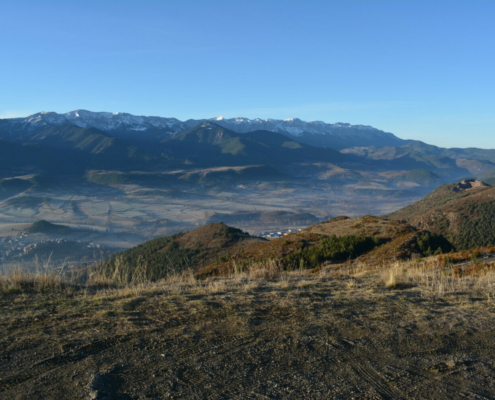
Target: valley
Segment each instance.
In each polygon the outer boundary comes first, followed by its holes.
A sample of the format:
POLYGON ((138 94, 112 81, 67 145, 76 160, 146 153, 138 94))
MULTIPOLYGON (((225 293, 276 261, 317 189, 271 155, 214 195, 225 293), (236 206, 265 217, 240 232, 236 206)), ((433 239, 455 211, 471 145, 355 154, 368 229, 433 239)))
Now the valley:
MULTIPOLYGON (((62 239, 78 243, 84 252, 66 244, 50 253, 50 259, 56 263, 99 258, 87 254, 92 247, 105 248, 105 254, 130 248, 153 238, 191 230, 212 222, 225 222, 252 234, 271 238, 338 216, 386 215, 411 204, 440 185, 467 177, 480 177, 488 182, 495 176, 492 150, 468 149, 443 149, 420 142, 401 139, 372 127, 339 123, 329 124, 317 121, 254 119, 236 118, 180 121, 172 118, 147 117, 118 113, 100 113, 82 110, 63 114, 42 112, 25 118, 0 120, 0 235, 15 237, 38 220, 67 226, 72 231, 32 238, 33 244, 62 239)), ((30 252, 9 257, 8 262, 29 262, 30 252)))
MULTIPOLYGON (((229 184, 219 181, 207 183, 160 186, 150 186, 134 184, 114 184, 107 186, 84 182, 62 185, 47 189, 32 188, 0 202, 0 236, 6 236, 24 232, 34 222, 43 220, 73 228, 74 232, 61 235, 53 234, 49 235, 51 239, 76 240, 105 247, 109 250, 117 251, 132 247, 152 238, 190 230, 210 222, 223 221, 257 236, 270 231, 305 228, 315 222, 339 215, 385 214, 408 204, 417 198, 401 196, 396 197, 353 195, 353 200, 349 203, 349 193, 353 189, 342 190, 335 185, 301 181, 246 182, 229 184)), ((59 257, 55 251, 51 261, 64 261, 67 257, 66 251, 62 251, 59 257)), ((70 259, 74 261, 81 255, 76 251, 70 259)), ((22 260, 28 262, 28 257, 23 255, 22 260)), ((45 235, 39 240, 46 240, 45 235)))

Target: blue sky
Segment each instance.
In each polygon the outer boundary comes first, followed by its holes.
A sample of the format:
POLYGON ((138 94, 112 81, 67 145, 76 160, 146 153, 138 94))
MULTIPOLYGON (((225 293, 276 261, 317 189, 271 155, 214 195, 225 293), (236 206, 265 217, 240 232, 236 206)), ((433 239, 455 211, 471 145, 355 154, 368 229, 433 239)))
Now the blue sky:
POLYGON ((176 1, 2 0, 0 19, 0 118, 24 116, 40 111, 66 112, 77 109, 175 117, 180 119, 214 117, 292 118, 371 125, 405 138, 417 139, 444 147, 495 147, 495 1, 392 0, 300 1, 282 0, 176 1))

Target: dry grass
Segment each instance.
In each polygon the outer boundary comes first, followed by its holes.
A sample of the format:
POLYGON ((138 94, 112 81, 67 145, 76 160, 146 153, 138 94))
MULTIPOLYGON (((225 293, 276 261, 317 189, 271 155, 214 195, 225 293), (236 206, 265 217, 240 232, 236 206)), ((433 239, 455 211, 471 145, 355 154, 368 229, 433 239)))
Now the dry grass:
POLYGON ((218 278, 196 279, 190 270, 179 273, 157 282, 121 286, 105 289, 103 296, 130 296, 152 291, 167 295, 180 295, 185 293, 200 295, 223 294, 235 292, 252 293, 261 290, 280 292, 303 290, 311 290, 328 281, 342 282, 342 290, 367 291, 396 290, 413 290, 426 297, 439 297, 455 294, 473 294, 491 297, 495 296, 495 266, 471 261, 463 267, 464 274, 460 274, 458 269, 440 267, 435 257, 418 261, 397 262, 387 266, 377 267, 369 267, 363 264, 342 267, 338 269, 321 269, 316 272, 306 271, 294 271, 290 272, 279 270, 276 262, 243 272, 232 273, 230 277, 218 278))
POLYGON ((465 261, 470 260, 474 260, 481 256, 486 256, 495 253, 495 246, 484 246, 466 250, 465 250, 454 253, 440 254, 442 255, 437 256, 437 260, 438 264, 442 266, 446 266, 451 264, 465 261))
POLYGON ((50 292, 59 292, 63 289, 64 285, 62 281, 58 275, 50 273, 28 272, 19 268, 14 268, 8 275, 0 276, 0 291, 3 293, 17 293, 25 291, 31 291, 43 293, 50 292))
POLYGON ((250 279, 272 279, 280 277, 281 275, 285 275, 284 267, 279 260, 270 259, 265 261, 252 264, 249 268, 246 276, 250 279))
MULTIPOLYGON (((342 290, 357 290, 364 289, 368 291, 393 290, 414 290, 422 295, 439 297, 459 293, 474 293, 492 297, 495 293, 495 264, 490 264, 477 260, 472 260, 460 265, 445 265, 445 259, 441 257, 431 257, 419 260, 398 262, 383 266, 371 266, 362 263, 337 265, 312 270, 284 271, 279 261, 252 262, 247 266, 234 266, 229 277, 221 278, 212 277, 205 279, 197 279, 191 269, 173 274, 159 281, 151 282, 148 278, 147 264, 140 263, 133 268, 121 259, 116 264, 116 268, 111 271, 94 268, 88 273, 83 284, 80 275, 71 269, 56 269, 40 263, 36 269, 29 271, 19 266, 11 268, 0 275, 0 294, 5 295, 23 293, 56 293, 67 295, 82 292, 100 298, 124 298, 135 297, 148 293, 156 293, 166 295, 181 295, 185 293, 201 295, 224 294, 229 292, 252 293, 263 289, 279 291, 300 290, 310 290, 327 281, 342 282, 342 290)), ((467 255, 452 255, 459 258, 467 255)))
POLYGON ((11 266, 7 269, 4 268, 0 269, 0 294, 15 294, 27 292, 42 293, 60 293, 65 294, 69 293, 75 289, 74 283, 76 279, 73 273, 69 272, 64 268, 57 269, 52 267, 49 259, 43 262, 36 260, 34 267, 29 267, 20 264, 11 266))
POLYGON ((149 282, 152 272, 149 265, 140 258, 138 259, 136 263, 130 264, 121 256, 116 258, 113 264, 113 268, 106 267, 104 263, 100 263, 94 266, 89 273, 89 277, 88 282, 93 285, 100 286, 110 286, 114 285, 123 286, 132 286, 141 285, 149 282))
POLYGON ((403 289, 415 287, 424 295, 431 295, 441 297, 448 294, 473 293, 490 295, 495 292, 495 272, 493 264, 480 263, 475 260, 458 267, 445 268, 441 266, 440 267, 436 261, 429 259, 418 262, 408 262, 396 263, 381 271, 381 279, 387 288, 392 289, 403 289))

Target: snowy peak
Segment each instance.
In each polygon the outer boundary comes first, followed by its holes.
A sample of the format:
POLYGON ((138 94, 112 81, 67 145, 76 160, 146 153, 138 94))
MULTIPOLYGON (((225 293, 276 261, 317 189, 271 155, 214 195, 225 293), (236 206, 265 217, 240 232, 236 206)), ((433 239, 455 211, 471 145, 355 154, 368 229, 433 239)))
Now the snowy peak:
POLYGON ((35 126, 36 125, 56 125, 63 124, 65 120, 64 116, 60 114, 53 112, 43 112, 29 116, 25 119, 25 123, 35 126))
POLYGON ((294 137, 298 141, 315 146, 322 147, 331 147, 335 149, 341 149, 350 147, 365 146, 375 146, 380 147, 405 145, 408 141, 403 140, 390 133, 385 132, 367 125, 352 125, 348 123, 337 122, 335 123, 326 123, 322 121, 304 121, 297 118, 290 118, 281 120, 275 119, 250 119, 241 117, 226 119, 222 117, 216 117, 209 120, 223 127, 239 133, 245 133, 257 130, 264 130, 279 133, 290 137, 294 137))
POLYGON ((273 119, 251 119, 240 117, 236 118, 226 119, 222 117, 209 118, 210 121, 214 121, 221 125, 229 128, 235 126, 241 134, 247 132, 254 130, 252 128, 273 131, 277 131, 281 133, 289 133, 295 135, 305 132, 320 134, 334 130, 337 128, 347 128, 364 130, 379 131, 379 130, 370 126, 362 125, 352 125, 348 123, 336 122, 338 123, 326 123, 322 121, 303 121, 298 118, 290 118, 281 120, 273 119))
POLYGON ((320 121, 303 121, 297 118, 279 119, 251 119, 240 117, 227 119, 221 116, 208 119, 181 121, 177 119, 149 116, 138 116, 121 112, 96 112, 80 109, 61 114, 53 112, 42 112, 23 118, 8 119, 0 120, 0 125, 3 131, 7 130, 10 135, 36 131, 52 126, 63 125, 74 125, 84 128, 96 128, 116 136, 129 138, 129 135, 157 134, 161 135, 178 133, 192 128, 205 121, 210 121, 223 127, 239 133, 245 133, 258 130, 263 130, 275 132, 291 137, 297 137, 298 141, 317 146, 326 146, 338 149, 349 147, 375 145, 380 147, 402 145, 408 143, 391 134, 369 126, 344 123, 327 123, 320 121))
POLYGON ((379 132, 381 137, 395 137, 393 134, 384 132, 370 126, 362 125, 352 125, 348 123, 336 122, 338 123, 327 123, 320 121, 303 121, 297 118, 290 118, 281 120, 273 119, 260 119, 236 118, 226 119, 222 117, 210 118, 210 121, 214 121, 220 125, 238 132, 243 133, 255 130, 265 130, 277 132, 283 134, 289 134, 293 136, 298 136, 306 134, 314 134, 318 135, 325 134, 336 135, 338 130, 338 135, 345 135, 351 131, 356 135, 356 133, 362 131, 362 136, 368 135, 372 132, 377 135, 379 132))
POLYGON ((169 133, 178 132, 188 128, 182 122, 174 118, 136 116, 128 113, 116 112, 94 112, 86 110, 75 110, 63 114, 59 114, 54 112, 40 112, 24 118, 7 119, 2 121, 7 122, 17 130, 26 130, 31 131, 50 126, 69 125, 75 125, 84 128, 90 127, 109 132, 116 130, 133 131, 145 131, 153 128, 166 130, 169 133))
POLYGON ((152 128, 165 129, 174 131, 182 129, 181 122, 174 118, 151 117, 141 116, 136 116, 128 113, 116 112, 112 113, 108 112, 93 112, 85 110, 77 110, 63 114, 69 122, 81 127, 93 127, 105 131, 110 131, 118 129, 139 131, 143 131, 152 128))

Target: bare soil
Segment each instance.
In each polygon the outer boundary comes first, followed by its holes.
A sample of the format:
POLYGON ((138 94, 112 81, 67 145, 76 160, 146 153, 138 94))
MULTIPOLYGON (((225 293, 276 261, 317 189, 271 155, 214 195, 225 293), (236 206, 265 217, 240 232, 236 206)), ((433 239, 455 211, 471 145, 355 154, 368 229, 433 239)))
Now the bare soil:
POLYGON ((219 279, 192 284, 161 285, 94 292, 89 288, 43 293, 4 293, 0 299, 0 399, 11 399, 266 399, 490 399, 495 397, 495 303, 490 295, 468 292, 436 296, 416 287, 399 290, 388 289, 376 278, 330 274, 318 277, 307 274, 281 277, 273 280, 219 279))

